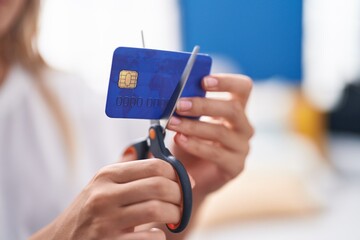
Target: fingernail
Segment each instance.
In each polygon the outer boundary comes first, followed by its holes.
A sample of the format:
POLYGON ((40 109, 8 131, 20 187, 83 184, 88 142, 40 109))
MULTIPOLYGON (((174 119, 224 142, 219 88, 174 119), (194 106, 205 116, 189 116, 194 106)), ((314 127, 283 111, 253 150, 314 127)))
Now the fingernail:
POLYGON ((182 111, 187 111, 191 109, 192 107, 192 102, 188 100, 180 100, 177 104, 177 110, 182 111))
POLYGON ((215 78, 211 77, 207 77, 204 79, 205 87, 209 88, 214 87, 218 85, 218 80, 215 78))
POLYGON ((180 141, 185 142, 187 142, 188 138, 183 134, 182 135, 181 133, 179 137, 180 141))
POLYGON ((170 121, 169 122, 170 125, 175 125, 173 126, 178 125, 182 122, 181 121, 179 118, 175 117, 171 117, 170 121))

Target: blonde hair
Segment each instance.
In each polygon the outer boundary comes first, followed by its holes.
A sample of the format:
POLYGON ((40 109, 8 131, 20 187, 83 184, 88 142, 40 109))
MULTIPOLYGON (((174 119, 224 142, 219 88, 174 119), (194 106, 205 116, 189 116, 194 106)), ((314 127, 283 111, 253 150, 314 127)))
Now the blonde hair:
POLYGON ((40 8, 40 0, 27 0, 24 5, 22 11, 17 20, 10 28, 8 33, 1 39, 0 45, 0 49, 1 57, 5 64, 10 65, 16 61, 22 64, 28 70, 35 75, 39 75, 42 70, 46 67, 46 63, 41 56, 36 45, 38 28, 38 19, 40 8))
POLYGON ((7 34, 0 39, 0 58, 8 67, 15 63, 19 63, 34 76, 35 83, 41 95, 47 104, 59 128, 63 135, 64 143, 69 156, 69 162, 72 166, 74 162, 75 149, 74 138, 73 139, 71 128, 65 113, 62 108, 59 101, 45 84, 43 80, 43 73, 49 68, 39 52, 37 44, 38 26, 38 22, 41 0, 26 0, 20 15, 7 34))

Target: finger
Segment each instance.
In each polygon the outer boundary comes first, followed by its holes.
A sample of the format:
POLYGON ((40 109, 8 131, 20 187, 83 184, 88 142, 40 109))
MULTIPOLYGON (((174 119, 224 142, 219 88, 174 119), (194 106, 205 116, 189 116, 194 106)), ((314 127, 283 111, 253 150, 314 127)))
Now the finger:
POLYGON ((233 94, 240 100, 245 109, 252 87, 252 80, 248 77, 244 75, 234 74, 214 74, 204 78, 202 83, 203 87, 206 91, 210 91, 229 92, 233 94))
POLYGON ((115 201, 122 206, 143 202, 151 200, 158 200, 175 204, 180 206, 182 197, 180 187, 178 183, 163 177, 152 177, 150 178, 142 179, 127 183, 128 184, 116 185, 114 187, 114 192, 116 192, 113 196, 114 201, 115 201))
POLYGON ((125 228, 132 227, 148 223, 178 223, 180 220, 181 211, 179 206, 169 203, 156 200, 148 201, 120 208, 119 209, 120 212, 119 217, 121 224, 119 224, 125 228))
POLYGON ((175 172, 172 166, 168 163, 162 160, 158 159, 148 159, 144 160, 134 161, 112 164, 102 168, 96 175, 93 180, 110 180, 117 183, 125 183, 133 181, 140 179, 158 176, 162 176, 174 181, 176 181, 177 177, 175 172))
POLYGON ((238 152, 232 152, 224 150, 222 147, 207 143, 207 142, 194 137, 186 136, 182 134, 176 134, 174 138, 176 144, 190 154, 209 161, 215 164, 226 173, 231 178, 235 177, 242 171, 244 167, 244 163, 242 155, 246 155, 249 150, 248 141, 239 141, 242 143, 240 148, 238 152))
POLYGON ((194 97, 196 98, 183 98, 178 101, 177 106, 177 114, 184 116, 189 116, 198 117, 202 116, 221 117, 227 119, 234 129, 237 130, 242 131, 251 136, 252 134, 252 129, 250 124, 245 114, 242 106, 240 102, 236 100, 227 101, 218 99, 200 98, 194 97))
POLYGON ((166 238, 165 234, 162 230, 155 228, 151 229, 137 232, 130 233, 127 233, 116 239, 121 240, 155 240, 153 239, 160 240, 166 240, 166 238))
POLYGON ((240 104, 235 105, 237 101, 231 101, 215 99, 203 98, 193 97, 195 98, 182 98, 177 102, 176 111, 179 115, 198 117, 202 116, 221 117, 225 118, 231 122, 236 121, 239 117, 239 112, 242 112, 244 110, 240 104))
POLYGON ((230 150, 234 150, 238 149, 239 144, 238 142, 239 140, 238 137, 240 135, 221 124, 215 124, 207 122, 190 120, 191 119, 172 117, 169 122, 168 129, 190 136, 191 136, 220 143, 226 148, 230 150))

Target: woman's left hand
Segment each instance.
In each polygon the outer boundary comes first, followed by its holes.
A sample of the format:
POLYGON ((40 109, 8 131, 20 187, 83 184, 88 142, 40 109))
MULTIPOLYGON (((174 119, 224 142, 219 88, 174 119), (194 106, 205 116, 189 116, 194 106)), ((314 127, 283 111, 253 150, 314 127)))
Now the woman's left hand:
POLYGON ((190 116, 194 117, 205 116, 211 117, 207 121, 203 120, 199 121, 181 117, 173 117, 168 125, 168 129, 177 132, 174 138, 174 144, 171 152, 182 162, 195 181, 194 195, 198 198, 203 198, 209 193, 218 189, 231 179, 237 176, 244 168, 245 159, 249 151, 249 141, 253 134, 253 129, 248 120, 244 111, 252 87, 252 83, 251 79, 242 75, 228 74, 219 74, 205 77, 202 83, 205 90, 211 92, 228 92, 231 96, 230 100, 225 100, 206 98, 184 98, 179 101, 177 107, 177 114, 181 116, 190 116))

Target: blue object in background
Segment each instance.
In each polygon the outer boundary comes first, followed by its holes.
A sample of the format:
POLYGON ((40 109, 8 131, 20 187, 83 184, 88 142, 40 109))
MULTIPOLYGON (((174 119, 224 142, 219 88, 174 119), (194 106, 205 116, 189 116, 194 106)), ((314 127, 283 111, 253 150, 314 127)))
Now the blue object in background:
POLYGON ((202 51, 211 54, 217 54, 225 56, 234 61, 242 72, 250 76, 255 80, 260 80, 272 77, 278 77, 295 84, 299 84, 302 77, 302 0, 217 0, 180 0, 182 15, 183 41, 185 50, 191 51, 192 47, 197 44, 201 46, 202 51))

